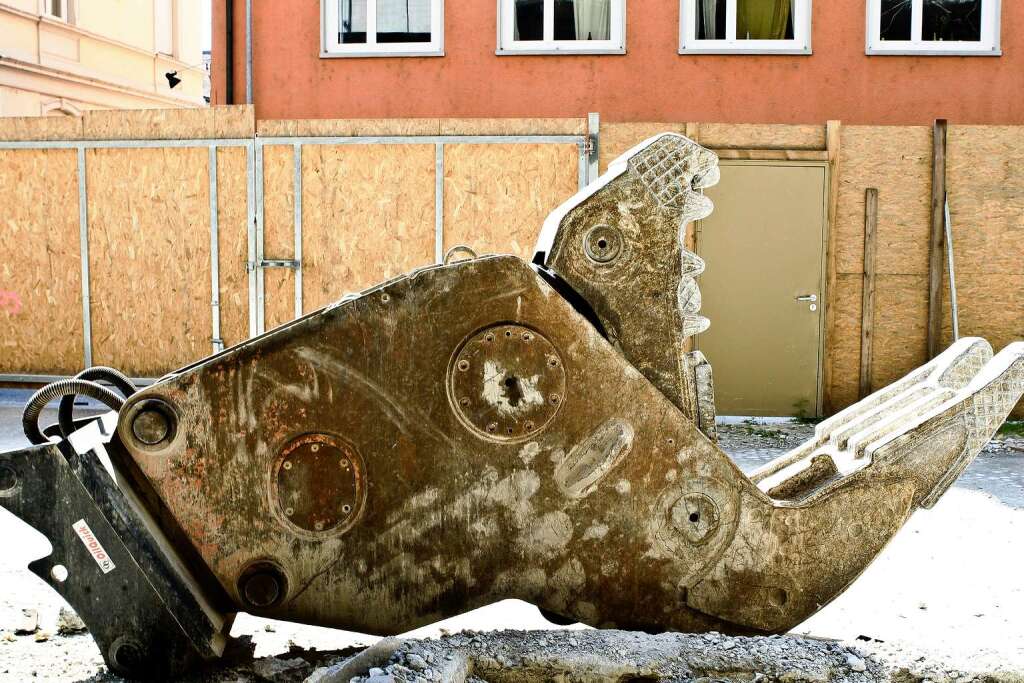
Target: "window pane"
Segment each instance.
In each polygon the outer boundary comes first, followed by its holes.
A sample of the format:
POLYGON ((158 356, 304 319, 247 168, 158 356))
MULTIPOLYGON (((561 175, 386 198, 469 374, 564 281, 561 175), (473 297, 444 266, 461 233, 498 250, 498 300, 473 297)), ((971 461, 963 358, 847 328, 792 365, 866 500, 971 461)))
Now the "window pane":
POLYGON ((964 41, 979 42, 981 38, 981 26, 982 0, 924 0, 923 9, 922 39, 926 41, 964 41))
POLYGON ((700 40, 707 40, 724 39, 726 35, 726 0, 697 0, 697 7, 696 18, 697 28, 696 37, 700 40))
POLYGON ((342 44, 365 44, 367 40, 366 32, 367 14, 367 0, 339 0, 339 10, 340 26, 338 42, 342 44))
POLYGON ((63 13, 62 0, 50 0, 50 14, 56 17, 63 18, 63 13))
POLYGON ((792 20, 794 0, 737 0, 737 27, 736 37, 740 40, 790 40, 794 37, 792 20))
POLYGON ((880 19, 880 41, 911 41, 912 5, 912 0, 881 0, 880 19))
POLYGON ((514 40, 537 41, 543 40, 543 30, 544 0, 515 0, 514 9, 514 40))
POLYGON ((611 0, 554 0, 554 40, 611 40, 611 0))
POLYGON ((377 43, 422 43, 431 41, 431 0, 376 0, 377 43))

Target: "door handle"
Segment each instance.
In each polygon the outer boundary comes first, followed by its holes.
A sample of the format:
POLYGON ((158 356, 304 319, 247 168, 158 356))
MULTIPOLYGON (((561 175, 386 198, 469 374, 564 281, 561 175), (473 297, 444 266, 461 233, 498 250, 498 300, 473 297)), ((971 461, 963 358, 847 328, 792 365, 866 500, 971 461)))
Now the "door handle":
POLYGON ((795 300, 805 302, 817 302, 818 298, 817 294, 811 294, 805 295, 795 297, 795 300))

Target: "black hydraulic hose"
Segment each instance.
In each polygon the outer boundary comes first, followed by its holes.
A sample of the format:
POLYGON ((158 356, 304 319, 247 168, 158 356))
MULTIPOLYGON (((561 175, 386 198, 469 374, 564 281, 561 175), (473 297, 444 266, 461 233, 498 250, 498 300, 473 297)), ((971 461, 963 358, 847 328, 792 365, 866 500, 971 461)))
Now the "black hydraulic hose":
POLYGON ((26 437, 34 444, 46 444, 48 440, 41 432, 38 425, 38 419, 45 406, 52 400, 65 396, 84 395, 95 399, 114 410, 119 410, 125 401, 112 391, 96 383, 86 380, 72 378, 58 381, 41 388, 30 398, 23 413, 23 427, 26 437))
MULTIPOLYGON (((115 369, 103 366, 95 366, 82 371, 74 377, 74 379, 89 380, 104 380, 114 386, 127 399, 136 392, 137 388, 127 376, 115 369)), ((65 395, 61 400, 58 411, 58 423, 62 434, 65 439, 75 430, 73 418, 75 395, 65 395)))

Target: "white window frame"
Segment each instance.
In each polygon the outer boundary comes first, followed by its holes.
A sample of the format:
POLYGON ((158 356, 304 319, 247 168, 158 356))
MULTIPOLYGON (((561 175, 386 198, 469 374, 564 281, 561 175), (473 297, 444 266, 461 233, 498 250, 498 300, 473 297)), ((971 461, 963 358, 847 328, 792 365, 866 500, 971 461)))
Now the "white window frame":
POLYGON ((928 41, 921 38, 923 19, 923 0, 912 0, 911 15, 911 41, 884 41, 880 39, 881 0, 867 0, 866 55, 921 55, 944 56, 1001 56, 1001 0, 983 0, 982 9, 981 38, 980 42, 958 41, 928 41))
POLYGON ((40 14, 57 21, 60 21, 71 24, 69 13, 71 9, 71 0, 60 0, 60 4, 62 12, 61 16, 51 13, 51 0, 40 0, 40 14))
POLYGON ((431 0, 431 41, 415 43, 376 43, 376 0, 367 0, 367 42, 363 44, 349 44, 338 42, 339 14, 338 0, 321 0, 321 58, 370 57, 413 57, 444 56, 444 0, 431 0))
POLYGON ((680 34, 679 54, 763 54, 808 55, 812 54, 812 0, 794 0, 794 11, 793 22, 794 38, 789 40, 739 40, 736 36, 736 24, 737 4, 736 0, 727 0, 726 27, 726 37, 722 39, 708 40, 697 39, 697 0, 680 0, 680 34))
POLYGON ((514 40, 514 0, 497 0, 498 23, 497 32, 497 55, 550 55, 554 54, 575 55, 626 54, 626 0, 611 0, 610 15, 611 27, 609 40, 602 41, 588 40, 554 40, 554 0, 544 0, 544 39, 540 41, 514 40))

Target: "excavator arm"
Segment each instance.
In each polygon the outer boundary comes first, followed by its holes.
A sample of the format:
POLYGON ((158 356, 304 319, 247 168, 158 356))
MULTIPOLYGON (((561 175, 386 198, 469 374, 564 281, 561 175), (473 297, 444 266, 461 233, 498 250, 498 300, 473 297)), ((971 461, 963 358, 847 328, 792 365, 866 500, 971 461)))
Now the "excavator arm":
POLYGON ((42 390, 28 405, 26 430, 40 445, 0 455, 0 503, 48 536, 54 552, 29 566, 80 612, 112 668, 129 675, 171 674, 222 654, 233 615, 238 612, 383 635, 399 633, 509 597, 529 601, 549 612, 598 627, 752 634, 786 632, 836 597, 864 570, 917 507, 930 507, 979 452, 1024 392, 1024 342, 995 355, 983 339, 963 339, 927 365, 819 425, 812 440, 747 478, 715 443, 711 367, 687 340, 707 327, 695 279, 704 265, 683 243, 684 225, 712 211, 701 189, 718 181, 715 155, 679 135, 662 135, 624 154, 601 179, 553 213, 544 226, 533 265, 511 256, 483 256, 426 267, 370 289, 168 375, 145 390, 119 384, 123 399, 84 377, 42 390), (47 400, 79 393, 93 394, 116 409, 100 419, 40 432, 34 423, 47 400))

